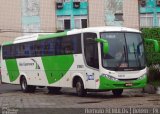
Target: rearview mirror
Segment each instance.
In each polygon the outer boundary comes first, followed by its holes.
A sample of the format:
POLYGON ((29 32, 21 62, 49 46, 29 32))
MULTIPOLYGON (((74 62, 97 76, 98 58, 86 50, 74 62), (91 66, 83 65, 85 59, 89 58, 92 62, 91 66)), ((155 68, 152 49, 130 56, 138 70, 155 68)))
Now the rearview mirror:
POLYGON ((154 45, 154 50, 155 52, 159 52, 159 44, 157 40, 151 39, 145 39, 143 40, 147 43, 150 43, 154 45))
POLYGON ((107 40, 101 38, 97 38, 96 41, 102 43, 103 45, 103 52, 104 54, 108 54, 109 50, 109 45, 107 40))

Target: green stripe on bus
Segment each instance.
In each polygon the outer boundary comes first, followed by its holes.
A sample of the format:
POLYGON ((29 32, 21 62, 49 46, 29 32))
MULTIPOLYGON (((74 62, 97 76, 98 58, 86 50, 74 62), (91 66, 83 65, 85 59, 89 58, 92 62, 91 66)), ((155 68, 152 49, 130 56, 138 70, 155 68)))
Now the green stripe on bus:
POLYGON ((5 42, 1 45, 9 45, 13 44, 13 42, 5 42))
POLYGON ((48 35, 43 34, 38 36, 38 40, 46 39, 60 37, 68 35, 67 34, 67 32, 61 32, 59 33, 47 34, 48 35))
POLYGON ((11 82, 15 81, 18 77, 19 75, 19 71, 16 59, 7 59, 9 60, 5 60, 6 65, 9 77, 10 81, 11 82))
POLYGON ((64 55, 62 56, 52 56, 42 57, 42 60, 46 76, 47 76, 48 83, 51 84, 56 82, 60 80, 68 71, 72 65, 74 61, 74 59, 73 55, 64 55))

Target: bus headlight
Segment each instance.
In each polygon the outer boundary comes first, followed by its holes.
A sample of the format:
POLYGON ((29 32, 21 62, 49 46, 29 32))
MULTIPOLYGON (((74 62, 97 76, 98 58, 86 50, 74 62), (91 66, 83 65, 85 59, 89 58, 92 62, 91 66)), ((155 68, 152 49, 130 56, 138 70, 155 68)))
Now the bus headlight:
POLYGON ((145 78, 146 76, 146 74, 145 74, 141 76, 137 79, 140 80, 141 80, 145 78))
POLYGON ((118 79, 110 75, 106 74, 102 74, 102 75, 111 80, 118 81, 118 79))

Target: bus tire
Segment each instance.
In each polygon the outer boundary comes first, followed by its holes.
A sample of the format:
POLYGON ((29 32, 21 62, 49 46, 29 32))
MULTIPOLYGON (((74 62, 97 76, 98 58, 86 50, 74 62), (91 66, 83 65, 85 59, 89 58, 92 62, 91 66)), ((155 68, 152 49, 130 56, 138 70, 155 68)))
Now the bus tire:
POLYGON ((35 92, 36 86, 29 85, 28 86, 27 81, 25 77, 22 77, 20 81, 21 88, 24 93, 31 93, 35 92))
POLYGON ((123 92, 123 89, 114 89, 116 90, 112 90, 113 95, 116 96, 121 96, 123 92))
POLYGON ((57 93, 55 94, 60 93, 61 87, 47 87, 48 89, 48 93, 57 93))
POLYGON ((84 85, 82 79, 79 78, 76 83, 76 90, 77 94, 79 97, 83 97, 86 96, 87 92, 84 88, 84 85))

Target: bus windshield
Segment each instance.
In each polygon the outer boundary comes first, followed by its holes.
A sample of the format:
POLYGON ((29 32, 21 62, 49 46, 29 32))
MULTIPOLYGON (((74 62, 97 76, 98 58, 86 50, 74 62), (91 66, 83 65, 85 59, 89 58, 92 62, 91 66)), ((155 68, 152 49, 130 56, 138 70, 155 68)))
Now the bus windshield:
MULTIPOLYGON (((145 68, 145 63, 144 48, 143 41, 140 33, 124 32, 102 32, 100 37, 108 41, 109 45, 109 51, 107 55, 104 55, 102 51, 102 63, 103 67, 110 70, 119 71, 128 71, 137 70, 141 70, 145 68)), ((101 48, 103 45, 104 44, 101 44, 101 48)))

